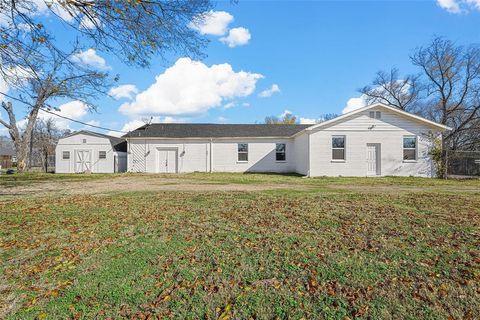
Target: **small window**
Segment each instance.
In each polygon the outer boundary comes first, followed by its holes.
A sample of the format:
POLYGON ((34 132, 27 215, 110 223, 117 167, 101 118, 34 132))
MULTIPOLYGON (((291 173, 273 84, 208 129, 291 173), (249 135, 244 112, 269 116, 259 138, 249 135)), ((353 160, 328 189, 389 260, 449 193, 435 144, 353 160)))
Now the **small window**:
POLYGON ((417 152, 416 151, 416 137, 414 136, 405 136, 403 139, 403 160, 408 161, 415 161, 417 152))
POLYGON ((345 160, 345 136, 332 136, 332 160, 345 160))
POLYGON ((284 143, 277 143, 276 146, 276 161, 286 161, 286 144, 284 143))
POLYGON ((238 145, 238 158, 237 158, 239 162, 247 162, 248 160, 248 144, 246 143, 241 143, 239 144, 238 145))
POLYGON ((99 159, 106 159, 106 151, 99 151, 99 159))
POLYGON ((369 117, 373 119, 381 119, 381 112, 379 111, 370 111, 369 113, 369 117))
POLYGON ((70 152, 68 151, 63 151, 62 155, 62 159, 65 160, 69 160, 70 158, 70 152))

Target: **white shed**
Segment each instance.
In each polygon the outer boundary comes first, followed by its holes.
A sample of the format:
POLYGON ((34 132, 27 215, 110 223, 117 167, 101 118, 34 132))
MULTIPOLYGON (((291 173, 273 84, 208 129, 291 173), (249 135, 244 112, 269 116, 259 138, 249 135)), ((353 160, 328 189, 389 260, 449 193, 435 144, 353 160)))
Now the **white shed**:
POLYGON ((127 145, 125 139, 120 138, 84 130, 80 130, 58 140, 56 148, 56 173, 104 173, 125 172, 127 168, 127 152, 126 154, 127 145))

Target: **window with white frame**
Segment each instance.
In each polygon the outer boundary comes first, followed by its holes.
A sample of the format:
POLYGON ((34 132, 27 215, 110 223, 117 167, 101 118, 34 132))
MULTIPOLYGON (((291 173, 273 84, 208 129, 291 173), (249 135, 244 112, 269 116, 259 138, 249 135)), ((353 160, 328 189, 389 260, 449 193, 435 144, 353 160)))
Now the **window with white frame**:
POLYGON ((343 161, 345 160, 345 136, 332 136, 332 160, 343 161))
POLYGON ((99 151, 99 159, 106 159, 106 151, 99 151))
POLYGON ((62 159, 65 160, 69 160, 70 158, 70 151, 63 151, 62 154, 62 159))
POLYGON ((85 144, 87 143, 87 140, 86 139, 82 139, 82 143, 85 144))
POLYGON ((237 160, 240 162, 247 162, 248 160, 248 144, 246 143, 239 143, 238 146, 238 155, 237 160))
POLYGON ((417 157, 417 140, 415 136, 404 136, 403 139, 403 160, 406 161, 415 161, 417 157))
POLYGON ((276 146, 276 161, 286 161, 286 144, 284 143, 277 143, 276 146))

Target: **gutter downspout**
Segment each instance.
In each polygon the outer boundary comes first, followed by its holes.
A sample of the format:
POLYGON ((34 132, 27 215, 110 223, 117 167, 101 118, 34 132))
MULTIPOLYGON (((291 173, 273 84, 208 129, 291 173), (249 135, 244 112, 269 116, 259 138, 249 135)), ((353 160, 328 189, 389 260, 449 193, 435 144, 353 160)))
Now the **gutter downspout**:
POLYGON ((307 140, 308 144, 307 154, 308 164, 307 177, 311 177, 311 158, 310 160, 311 143, 310 139, 311 131, 307 131, 307 140))
POLYGON ((211 137, 210 139, 210 149, 209 153, 210 155, 209 159, 210 163, 209 167, 209 171, 211 174, 213 170, 212 169, 213 158, 212 149, 213 151, 212 147, 212 143, 213 139, 211 137))

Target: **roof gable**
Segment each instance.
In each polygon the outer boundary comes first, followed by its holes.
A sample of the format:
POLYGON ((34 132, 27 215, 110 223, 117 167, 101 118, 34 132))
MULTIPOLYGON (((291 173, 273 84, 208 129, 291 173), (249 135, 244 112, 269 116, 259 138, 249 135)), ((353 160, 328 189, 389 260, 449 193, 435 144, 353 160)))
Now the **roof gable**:
POLYGON ((116 147, 116 146, 126 142, 124 138, 110 136, 108 135, 90 131, 86 130, 80 130, 72 133, 60 139, 71 137, 75 135, 82 134, 104 138, 109 140, 112 147, 116 147))
POLYGON ((424 118, 410 113, 402 110, 398 108, 390 106, 380 103, 375 103, 344 114, 338 117, 331 120, 320 123, 321 124, 314 125, 306 129, 307 131, 316 130, 320 130, 325 127, 338 123, 349 120, 351 116, 361 113, 370 109, 378 108, 382 108, 413 121, 422 123, 427 126, 440 130, 440 131, 451 130, 451 128, 447 126, 440 124, 424 118))

